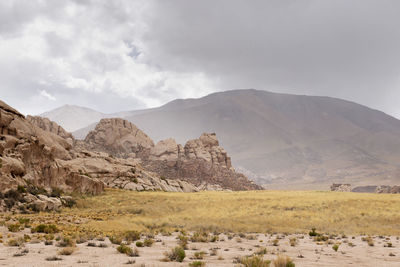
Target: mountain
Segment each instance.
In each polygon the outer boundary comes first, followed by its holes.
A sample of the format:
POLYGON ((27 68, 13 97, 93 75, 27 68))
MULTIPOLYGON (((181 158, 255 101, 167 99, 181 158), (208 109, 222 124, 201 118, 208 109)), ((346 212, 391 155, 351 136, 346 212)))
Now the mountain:
POLYGON ((261 184, 267 184, 268 188, 327 189, 332 182, 349 183, 353 185, 386 184, 395 184, 400 182, 400 121, 382 112, 348 101, 327 97, 281 94, 255 90, 235 90, 216 93, 197 99, 178 99, 158 108, 124 116, 145 132, 155 141, 173 136, 179 144, 196 137, 203 132, 216 132, 221 144, 231 156, 235 166, 261 184))
POLYGON ((98 122, 98 121, 107 115, 89 108, 72 105, 65 105, 61 107, 41 114, 38 116, 47 118, 57 123, 63 127, 66 131, 72 132, 84 127, 92 123, 98 122))

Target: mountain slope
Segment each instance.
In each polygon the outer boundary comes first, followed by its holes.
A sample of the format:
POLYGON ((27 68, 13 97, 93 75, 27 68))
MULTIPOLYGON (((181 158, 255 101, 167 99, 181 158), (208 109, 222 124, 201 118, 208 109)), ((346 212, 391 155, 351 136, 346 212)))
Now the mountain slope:
POLYGON ((84 127, 90 124, 97 122, 106 116, 106 114, 87 108, 73 105, 65 105, 61 107, 41 114, 38 116, 44 117, 56 122, 63 127, 66 131, 72 132, 84 127))
MULTIPOLYGON (((271 188, 327 188, 331 182, 344 182, 356 185, 381 184, 394 184, 400 182, 400 121, 382 112, 348 101, 327 97, 280 94, 255 90, 236 90, 216 93, 198 99, 175 100, 158 108, 133 113, 127 112, 122 115, 143 130, 155 141, 174 136, 179 144, 196 137, 203 132, 216 132, 221 144, 232 157, 234 165, 261 184, 267 184, 271 188)), ((86 131, 81 132, 82 137, 86 131)))
POLYGON ((273 187, 284 188, 290 184, 296 188, 314 188, 325 187, 333 181, 344 181, 356 184, 375 183, 394 183, 399 181, 400 145, 400 121, 381 112, 351 102, 333 98, 280 94, 254 90, 238 90, 212 94, 199 99, 176 100, 149 112, 127 117, 127 119, 136 124, 156 140, 163 139, 174 135, 178 142, 192 138, 202 131, 215 132, 220 136, 221 143, 232 156, 234 163, 252 172, 259 183, 272 183, 273 187))

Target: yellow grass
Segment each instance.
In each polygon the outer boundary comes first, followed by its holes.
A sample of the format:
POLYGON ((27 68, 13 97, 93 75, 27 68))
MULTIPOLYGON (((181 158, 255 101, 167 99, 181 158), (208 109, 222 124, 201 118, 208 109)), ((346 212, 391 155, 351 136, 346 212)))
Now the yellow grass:
POLYGON ((129 230, 148 231, 158 230, 165 231, 172 231, 176 229, 183 229, 193 231, 202 229, 235 232, 265 232, 307 233, 314 226, 318 232, 354 235, 358 234, 377 235, 400 235, 400 195, 382 194, 370 194, 310 191, 262 191, 240 192, 209 192, 187 193, 151 192, 136 192, 112 189, 108 189, 104 194, 80 200, 77 207, 70 209, 64 209, 60 214, 51 214, 41 213, 37 215, 27 215, 21 216, 31 218, 32 223, 45 222, 54 222, 66 231, 90 231, 105 234, 121 232, 129 230))

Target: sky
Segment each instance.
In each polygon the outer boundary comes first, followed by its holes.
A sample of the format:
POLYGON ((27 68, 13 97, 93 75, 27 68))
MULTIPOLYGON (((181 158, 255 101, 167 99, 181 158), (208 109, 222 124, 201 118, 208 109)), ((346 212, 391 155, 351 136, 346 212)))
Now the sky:
POLYGON ((250 88, 285 93, 331 96, 354 101, 385 112, 400 119, 400 1, 371 0, 304 0, 300 1, 279 0, 273 1, 205 0, 201 1, 179 0, 96 1, 84 0, 69 1, 55 0, 10 0, 0 2, 0 99, 26 114, 38 114, 66 104, 85 106, 107 113, 158 106, 177 98, 196 98, 218 91, 250 88))

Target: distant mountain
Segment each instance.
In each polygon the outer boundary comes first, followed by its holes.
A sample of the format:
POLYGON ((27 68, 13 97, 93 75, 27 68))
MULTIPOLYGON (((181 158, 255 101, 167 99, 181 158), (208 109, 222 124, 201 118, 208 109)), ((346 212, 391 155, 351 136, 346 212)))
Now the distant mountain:
POLYGON ((92 123, 97 122, 106 116, 106 114, 88 108, 72 105, 65 105, 61 107, 41 114, 39 116, 47 118, 60 124, 63 128, 70 132, 72 132, 85 127, 92 123))
POLYGON ((261 184, 266 184, 271 188, 305 189, 318 188, 327 188, 331 182, 345 182, 354 185, 385 184, 395 184, 400 182, 400 121, 382 112, 348 101, 327 97, 280 94, 255 90, 235 90, 216 93, 197 99, 175 100, 156 109, 126 114, 125 118, 134 123, 154 140, 159 140, 174 137, 180 144, 205 132, 216 132, 222 145, 231 156, 234 165, 261 184))

